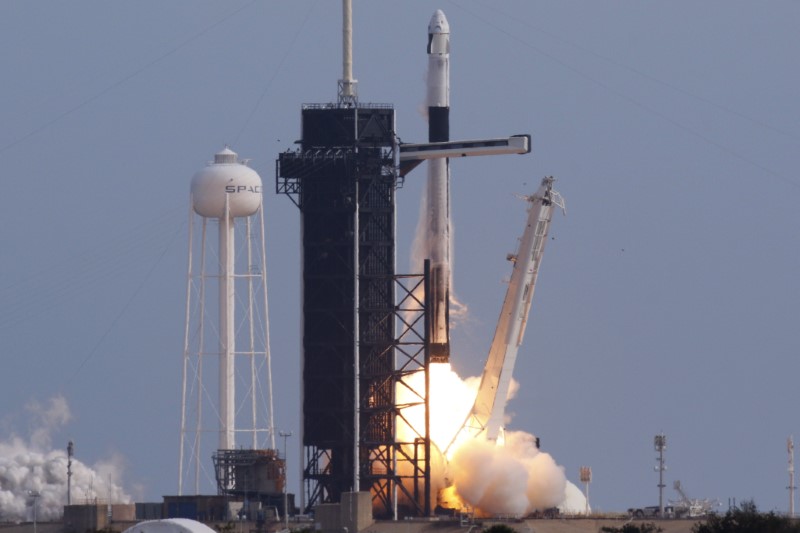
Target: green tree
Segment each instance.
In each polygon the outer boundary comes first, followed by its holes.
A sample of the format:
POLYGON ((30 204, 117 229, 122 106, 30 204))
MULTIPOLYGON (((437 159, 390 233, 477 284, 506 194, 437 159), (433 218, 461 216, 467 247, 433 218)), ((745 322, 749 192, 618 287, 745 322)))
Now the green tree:
POLYGON ((753 501, 744 501, 739 508, 729 509, 725 515, 713 515, 707 518, 704 523, 695 524, 692 529, 692 533, 800 533, 800 524, 796 523, 787 517, 777 515, 773 512, 765 513, 760 513, 753 501))
POLYGON ((606 533, 660 533, 664 530, 653 523, 643 523, 639 524, 627 523, 620 527, 608 526, 603 526, 600 531, 606 533))

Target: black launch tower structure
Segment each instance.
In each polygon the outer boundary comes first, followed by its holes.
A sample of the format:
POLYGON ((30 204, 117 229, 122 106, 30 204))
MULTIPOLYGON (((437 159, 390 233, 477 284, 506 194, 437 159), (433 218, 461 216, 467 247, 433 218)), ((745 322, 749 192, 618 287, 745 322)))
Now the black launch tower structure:
MULTIPOLYGON (((301 211, 302 253, 302 430, 305 512, 317 504, 339 502, 344 492, 369 491, 372 495, 374 516, 391 518, 395 490, 407 511, 402 514, 425 515, 430 514, 430 441, 422 434, 406 445, 396 442, 395 417, 399 414, 395 399, 396 386, 407 374, 426 369, 425 305, 408 285, 424 286, 424 275, 402 277, 395 274, 395 193, 402 180, 397 171, 394 108, 388 104, 367 104, 340 100, 339 104, 304 104, 301 111, 302 135, 298 148, 280 154, 276 164, 276 192, 288 195, 301 211), (403 308, 406 312, 401 320, 398 315, 403 308)), ((417 403, 426 403, 427 391, 417 403)))

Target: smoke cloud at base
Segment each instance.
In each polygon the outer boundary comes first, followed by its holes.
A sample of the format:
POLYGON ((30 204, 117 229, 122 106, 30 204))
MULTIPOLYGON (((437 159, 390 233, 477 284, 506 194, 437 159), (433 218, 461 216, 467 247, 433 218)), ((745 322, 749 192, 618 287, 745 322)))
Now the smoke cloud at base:
POLYGON ((565 500, 566 479, 563 468, 557 464, 550 454, 537 450, 534 436, 523 432, 508 432, 505 436, 505 444, 501 445, 480 439, 474 439, 461 445, 450 461, 449 468, 455 493, 462 502, 472 507, 481 514, 523 516, 535 510, 543 510, 560 505, 565 500))
MULTIPOLYGON (((7 440, 0 442, 0 521, 27 521, 33 518, 33 501, 31 491, 39 492, 36 501, 36 518, 43 521, 60 519, 67 501, 67 462, 66 441, 62 449, 52 449, 52 432, 63 427, 72 417, 65 398, 61 396, 52 397, 45 405, 34 402, 25 407, 34 428, 27 439, 16 435, 11 435, 7 440)), ((120 486, 123 459, 119 454, 97 462, 90 466, 73 457, 72 464, 71 495, 72 504, 97 501, 117 503, 130 503, 132 499, 120 486)))
MULTIPOLYGON (((470 508, 480 516, 503 515, 523 516, 531 512, 560 506, 566 499, 567 482, 563 467, 559 466, 551 455, 536 448, 535 437, 528 433, 517 431, 505 433, 503 442, 488 441, 481 436, 471 437, 461 430, 475 398, 479 381, 477 377, 462 379, 454 372, 449 364, 434 364, 430 366, 431 393, 430 402, 431 414, 432 465, 431 480, 434 498, 437 493, 441 497, 431 504, 453 509, 470 508), (447 450, 449 461, 442 455, 447 450)), ((403 418, 398 420, 398 432, 402 440, 409 442, 422 433, 424 425, 424 406, 418 405, 405 410, 403 418)), ((407 378, 410 388, 420 392, 424 390, 424 372, 407 378)), ((410 403, 414 397, 405 388, 397 390, 399 403, 410 403)), ((518 383, 513 384, 511 392, 518 390, 518 383)))

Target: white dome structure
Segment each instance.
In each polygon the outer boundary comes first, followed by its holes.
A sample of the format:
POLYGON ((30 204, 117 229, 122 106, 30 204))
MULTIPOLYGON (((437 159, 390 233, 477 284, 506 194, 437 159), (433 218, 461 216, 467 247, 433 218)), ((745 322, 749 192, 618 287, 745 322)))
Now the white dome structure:
POLYGON ((125 530, 123 533, 216 533, 216 531, 202 523, 189 519, 177 518, 172 519, 154 520, 141 522, 125 530))
POLYGON ((191 186, 193 209, 201 216, 211 218, 223 218, 225 214, 225 207, 227 201, 230 217, 246 217, 255 214, 261 205, 262 199, 262 182, 260 176, 252 169, 239 161, 236 153, 227 147, 221 151, 215 154, 214 162, 197 172, 192 179, 191 186))
MULTIPOLYGON (((565 489, 565 500, 557 507, 562 514, 571 515, 577 515, 586 514, 587 501, 585 496, 578 486, 568 480, 565 489)), ((591 512, 591 507, 588 511, 591 512)))

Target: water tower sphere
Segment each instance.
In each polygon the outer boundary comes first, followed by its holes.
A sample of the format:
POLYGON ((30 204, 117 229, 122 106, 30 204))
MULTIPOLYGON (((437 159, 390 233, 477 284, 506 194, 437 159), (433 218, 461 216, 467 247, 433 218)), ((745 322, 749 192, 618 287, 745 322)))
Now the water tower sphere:
POLYGON ((226 196, 231 217, 246 217, 255 214, 258 210, 262 201, 262 182, 260 177, 253 169, 238 161, 236 153, 226 147, 215 155, 214 162, 197 172, 192 179, 191 188, 193 203, 193 208, 198 215, 211 218, 223 218, 225 212, 226 196))

